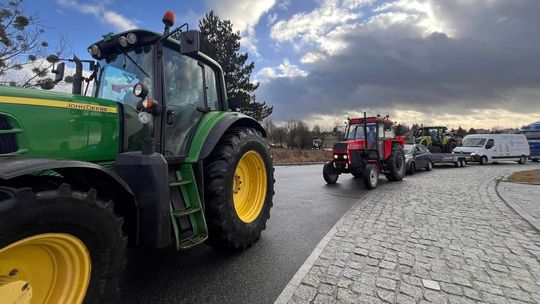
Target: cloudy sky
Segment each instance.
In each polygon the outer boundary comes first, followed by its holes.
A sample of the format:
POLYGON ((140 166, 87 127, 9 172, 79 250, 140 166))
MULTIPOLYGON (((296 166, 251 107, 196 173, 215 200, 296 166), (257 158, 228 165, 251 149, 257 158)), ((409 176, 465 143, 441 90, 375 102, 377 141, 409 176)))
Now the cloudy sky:
POLYGON ((161 15, 167 8, 176 11, 177 23, 187 22, 193 25, 211 8, 223 19, 230 19, 243 36, 242 44, 257 67, 252 79, 261 83, 256 96, 274 106, 273 121, 299 118, 329 126, 362 112, 390 114, 398 121, 445 124, 451 127, 513 127, 540 120, 540 17, 540 0, 412 0, 408 1, 346 0, 237 0, 171 1, 69 0, 43 1, 33 0, 24 2, 28 9, 37 11, 47 26, 47 35, 52 40, 61 35, 70 42, 75 53, 84 54, 87 46, 102 34, 137 27, 161 30, 161 15))

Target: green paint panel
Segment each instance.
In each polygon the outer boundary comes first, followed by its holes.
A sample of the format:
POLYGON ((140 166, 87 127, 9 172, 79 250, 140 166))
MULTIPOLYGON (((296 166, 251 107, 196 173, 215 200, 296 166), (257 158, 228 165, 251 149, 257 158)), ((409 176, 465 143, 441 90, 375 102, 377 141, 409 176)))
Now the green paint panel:
POLYGON ((229 115, 236 115, 231 112, 219 112, 209 112, 204 115, 198 125, 197 130, 194 136, 191 144, 186 162, 193 163, 197 162, 199 158, 199 155, 206 139, 209 135, 215 125, 222 119, 229 115))
POLYGON ((115 159, 119 148, 119 116, 116 102, 91 97, 29 89, 0 86, 0 114, 6 114, 23 132, 18 134, 20 149, 18 153, 23 157, 75 159, 85 161, 103 161, 115 159))

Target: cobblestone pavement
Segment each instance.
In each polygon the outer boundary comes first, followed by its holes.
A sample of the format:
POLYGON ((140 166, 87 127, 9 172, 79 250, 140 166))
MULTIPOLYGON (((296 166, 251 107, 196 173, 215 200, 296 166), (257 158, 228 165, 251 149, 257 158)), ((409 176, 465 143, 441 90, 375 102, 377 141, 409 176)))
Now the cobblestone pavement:
POLYGON ((540 232, 540 185, 526 184, 507 182, 504 181, 499 183, 498 187, 498 191, 501 196, 510 206, 530 223, 540 232))
POLYGON ((510 172, 538 167, 534 165, 499 164, 486 166, 471 165, 465 168, 437 168, 432 172, 421 172, 398 183, 383 183, 345 214, 335 233, 316 259, 288 300, 289 303, 526 303, 540 303, 540 234, 502 201, 495 191, 497 179, 510 172))

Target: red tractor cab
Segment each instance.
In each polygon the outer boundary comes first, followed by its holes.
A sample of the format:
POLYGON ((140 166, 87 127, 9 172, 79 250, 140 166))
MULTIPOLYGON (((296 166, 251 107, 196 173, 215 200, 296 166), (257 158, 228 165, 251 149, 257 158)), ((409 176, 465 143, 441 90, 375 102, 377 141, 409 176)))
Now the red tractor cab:
POLYGON ((402 136, 395 136, 393 123, 388 116, 384 117, 366 117, 364 112, 364 118, 358 118, 348 119, 348 124, 343 141, 333 145, 333 159, 324 164, 323 171, 323 177, 328 184, 335 184, 340 174, 345 173, 349 173, 358 178, 362 177, 367 188, 374 189, 378 184, 379 175, 383 173, 389 181, 398 181, 402 180, 405 174, 405 157, 403 149, 405 142, 402 136))

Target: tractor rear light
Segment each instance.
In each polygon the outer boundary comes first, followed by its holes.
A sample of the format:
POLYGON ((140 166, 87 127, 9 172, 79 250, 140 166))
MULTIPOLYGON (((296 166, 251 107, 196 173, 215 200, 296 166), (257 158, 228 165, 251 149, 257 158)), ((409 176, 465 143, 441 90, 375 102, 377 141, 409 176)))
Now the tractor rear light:
POLYGON ((128 43, 133 45, 134 44, 137 42, 137 37, 134 33, 130 33, 128 34, 127 34, 126 38, 128 43))
POLYGON ((128 46, 128 41, 126 37, 124 36, 120 36, 118 39, 120 45, 125 48, 126 47, 128 46))

